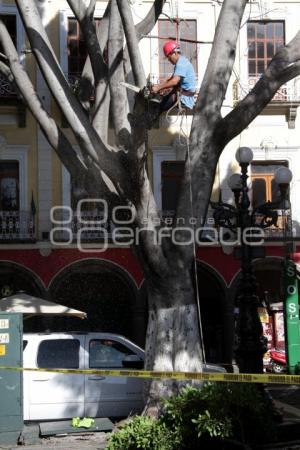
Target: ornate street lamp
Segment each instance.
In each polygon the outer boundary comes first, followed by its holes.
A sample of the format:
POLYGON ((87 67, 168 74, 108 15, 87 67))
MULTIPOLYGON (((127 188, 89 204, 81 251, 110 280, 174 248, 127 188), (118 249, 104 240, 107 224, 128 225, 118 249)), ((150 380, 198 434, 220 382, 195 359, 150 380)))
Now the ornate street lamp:
POLYGON ((211 201, 211 205, 214 210, 214 219, 216 225, 230 230, 236 233, 240 231, 241 241, 241 281, 239 286, 237 299, 239 308, 238 346, 236 356, 240 371, 244 373, 261 373, 263 369, 263 358, 266 348, 263 338, 262 327, 258 313, 259 300, 256 291, 256 282, 252 267, 253 250, 255 243, 255 235, 257 240, 257 231, 255 234, 255 228, 263 229, 272 226, 277 226, 278 216, 278 209, 286 209, 288 187, 292 176, 290 170, 284 167, 279 168, 275 175, 275 181, 280 185, 281 199, 277 202, 267 202, 251 211, 247 185, 248 173, 248 167, 254 157, 251 149, 247 147, 240 147, 235 154, 241 168, 241 173, 232 175, 227 183, 234 194, 235 206, 221 202, 215 203, 211 201), (247 234, 247 241, 245 237, 245 230, 247 234))

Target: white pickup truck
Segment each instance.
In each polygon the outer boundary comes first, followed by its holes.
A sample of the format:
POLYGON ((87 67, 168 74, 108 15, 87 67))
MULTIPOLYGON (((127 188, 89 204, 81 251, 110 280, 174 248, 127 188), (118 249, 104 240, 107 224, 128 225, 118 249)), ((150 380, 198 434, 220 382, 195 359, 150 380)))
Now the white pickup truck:
MULTIPOLYGON (((105 376, 89 374, 56 373, 45 371, 24 371, 24 420, 31 421, 68 419, 76 416, 83 417, 114 417, 127 416, 132 413, 140 412, 143 407, 143 378, 105 376)), ((55 368, 70 369, 142 369, 144 361, 144 351, 135 344, 122 336, 108 333, 79 333, 74 332, 62 333, 55 332, 47 334, 23 334, 23 368, 38 368, 51 369, 55 368)), ((204 371, 225 372, 222 367, 207 364, 204 371)))

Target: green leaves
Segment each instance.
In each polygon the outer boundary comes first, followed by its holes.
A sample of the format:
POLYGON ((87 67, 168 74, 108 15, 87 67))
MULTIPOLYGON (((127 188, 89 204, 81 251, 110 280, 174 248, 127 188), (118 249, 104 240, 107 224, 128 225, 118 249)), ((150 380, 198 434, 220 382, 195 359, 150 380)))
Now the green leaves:
POLYGON ((111 436, 107 450, 197 450, 202 446, 208 449, 210 443, 231 438, 246 443, 261 443, 275 435, 274 407, 261 386, 241 383, 207 383, 200 389, 190 386, 184 387, 178 395, 174 395, 167 400, 163 400, 163 413, 159 419, 142 416, 136 416, 125 424, 120 431, 111 436))
POLYGON ((203 414, 199 414, 198 419, 192 419, 192 422, 196 425, 196 429, 199 437, 200 437, 205 433, 209 434, 210 437, 229 438, 232 434, 232 427, 231 420, 228 418, 219 419, 211 416, 207 409, 203 414))
POLYGON ((166 425, 159 420, 144 416, 136 416, 130 420, 117 432, 111 435, 106 450, 135 450, 139 449, 144 450, 176 450, 173 446, 173 435, 171 431, 167 429, 166 425))

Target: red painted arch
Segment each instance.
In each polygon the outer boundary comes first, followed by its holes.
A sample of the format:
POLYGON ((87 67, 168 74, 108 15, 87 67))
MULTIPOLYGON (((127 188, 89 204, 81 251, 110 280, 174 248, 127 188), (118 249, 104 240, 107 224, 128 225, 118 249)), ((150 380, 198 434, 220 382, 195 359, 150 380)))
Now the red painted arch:
MULTIPOLYGON (((61 249, 55 249, 47 256, 43 256, 38 249, 5 249, 0 251, 0 260, 14 262, 34 272, 43 282, 46 287, 48 287, 52 279, 63 269, 73 263, 86 259, 97 259, 107 261, 117 265, 128 273, 135 282, 138 288, 141 286, 144 278, 139 262, 130 248, 119 248, 109 248, 100 253, 90 252, 80 252, 77 248, 61 249)), ((224 254, 221 247, 198 247, 196 256, 198 261, 203 262, 211 266, 224 280, 228 286, 236 274, 240 269, 240 261, 235 259, 234 254, 228 255, 224 254)), ((281 246, 266 246, 266 257, 277 256, 284 257, 284 248, 281 246)), ((300 265, 300 247, 294 255, 295 262, 300 265)))

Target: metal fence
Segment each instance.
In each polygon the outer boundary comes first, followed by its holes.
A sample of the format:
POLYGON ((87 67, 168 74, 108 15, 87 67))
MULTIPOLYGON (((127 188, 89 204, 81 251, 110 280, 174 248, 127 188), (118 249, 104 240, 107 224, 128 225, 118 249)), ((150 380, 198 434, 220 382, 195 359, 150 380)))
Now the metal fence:
POLYGON ((7 79, 7 78, 0 74, 0 97, 3 98, 15 98, 17 97, 17 93, 13 86, 7 79))
MULTIPOLYGON (((282 86, 276 93, 271 102, 300 102, 300 77, 297 77, 282 86)), ((259 77, 249 77, 247 81, 245 82, 238 80, 235 81, 233 87, 233 99, 235 102, 239 101, 245 97, 253 88, 259 79, 259 77)))
POLYGON ((35 216, 32 215, 31 211, 0 211, 0 241, 6 241, 35 240, 36 236, 35 231, 35 216))

